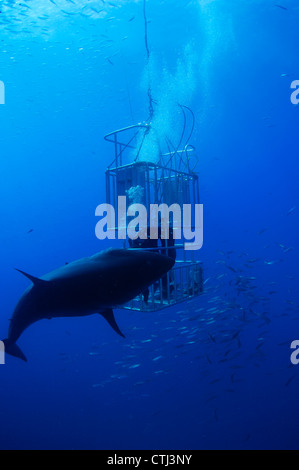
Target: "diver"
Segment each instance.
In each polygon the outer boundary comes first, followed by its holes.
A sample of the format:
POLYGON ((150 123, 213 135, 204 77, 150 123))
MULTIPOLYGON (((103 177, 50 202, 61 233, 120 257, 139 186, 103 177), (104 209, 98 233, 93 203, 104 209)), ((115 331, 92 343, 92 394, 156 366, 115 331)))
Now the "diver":
MULTIPOLYGON (((169 229, 169 238, 167 239, 163 239, 161 235, 161 227, 159 227, 159 231, 160 239, 162 247, 161 254, 163 254, 173 259, 174 260, 176 260, 176 254, 175 241, 173 235, 173 228, 170 224, 169 229)), ((162 278, 162 294, 164 299, 168 299, 168 276, 164 275, 162 278)), ((173 283, 171 286, 170 279, 170 273, 169 275, 169 293, 171 293, 174 289, 173 283)))
MULTIPOLYGON (((145 239, 138 238, 134 239, 129 238, 129 242, 130 248, 149 249, 154 252, 159 253, 159 249, 155 250, 152 248, 158 248, 158 240, 156 239, 152 239, 150 236, 150 230, 148 226, 147 229, 147 238, 145 239)), ((149 293, 149 289, 147 288, 142 292, 144 300, 146 304, 148 303, 149 293)))
MULTIPOLYGON (((175 243, 173 235, 173 229, 171 225, 169 228, 169 239, 162 238, 161 224, 159 224, 158 233, 158 239, 150 238, 150 227, 147 227, 147 238, 143 239, 137 238, 133 240, 129 238, 129 242, 130 248, 150 249, 155 252, 169 257, 175 260, 176 258, 176 252, 175 243), (161 241, 159 246, 158 241, 161 241)), ((163 299, 168 299, 168 292, 171 293, 174 289, 174 285, 169 285, 169 292, 168 289, 168 276, 164 275, 162 278, 162 295, 163 299)), ((149 294, 149 290, 148 288, 142 293, 146 304, 148 302, 149 294)), ((154 291, 156 291, 159 286, 159 281, 154 286, 154 291)))

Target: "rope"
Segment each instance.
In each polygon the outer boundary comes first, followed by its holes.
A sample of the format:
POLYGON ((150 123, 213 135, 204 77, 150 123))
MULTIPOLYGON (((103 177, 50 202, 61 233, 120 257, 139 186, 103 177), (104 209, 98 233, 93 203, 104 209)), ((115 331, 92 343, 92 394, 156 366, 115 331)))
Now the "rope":
POLYGON ((146 64, 148 72, 148 89, 147 93, 149 102, 149 117, 148 119, 149 123, 152 119, 154 114, 154 106, 153 108, 154 101, 152 96, 151 83, 149 69, 150 55, 150 51, 148 41, 148 25, 146 11, 146 0, 143 0, 143 12, 144 20, 145 32, 144 36, 145 40, 145 46, 147 57, 147 62, 146 64))

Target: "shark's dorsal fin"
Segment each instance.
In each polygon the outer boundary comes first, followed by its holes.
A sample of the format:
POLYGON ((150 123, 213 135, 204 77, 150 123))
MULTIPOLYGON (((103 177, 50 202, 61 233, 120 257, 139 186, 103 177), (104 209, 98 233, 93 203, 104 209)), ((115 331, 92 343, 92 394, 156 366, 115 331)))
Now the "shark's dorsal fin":
POLYGON ((116 333, 125 338, 125 337, 119 328, 116 322, 112 309, 107 309, 99 313, 106 319, 106 320, 116 333))
POLYGON ((48 283, 48 281, 46 281, 31 275, 23 271, 16 268, 15 269, 29 279, 33 284, 37 286, 38 285, 44 285, 48 283))

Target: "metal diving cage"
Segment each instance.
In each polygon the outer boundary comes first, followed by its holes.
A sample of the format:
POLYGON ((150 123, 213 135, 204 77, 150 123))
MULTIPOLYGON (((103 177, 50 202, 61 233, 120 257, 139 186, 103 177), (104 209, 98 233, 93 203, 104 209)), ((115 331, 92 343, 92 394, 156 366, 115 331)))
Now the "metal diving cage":
MULTIPOLYGON (((132 203, 140 203, 147 208, 147 214, 151 214, 152 204, 165 204, 169 207, 173 204, 177 204, 181 209, 185 203, 195 208, 195 204, 200 204, 198 175, 195 171, 197 160, 195 156, 195 148, 187 142, 183 148, 171 148, 168 140, 167 152, 162 153, 160 149, 155 156, 155 162, 145 157, 141 150, 151 130, 151 126, 147 124, 137 124, 111 132, 104 137, 106 141, 114 144, 114 159, 106 171, 106 202, 115 208, 116 231, 120 229, 117 223, 118 219, 118 196, 125 196, 132 203)), ((182 239, 173 239, 170 222, 169 239, 164 239, 160 232, 157 240, 153 242, 150 238, 143 240, 139 238, 132 240, 127 237, 123 243, 125 248, 141 248, 155 251, 175 258, 175 263, 172 269, 156 283, 151 286, 147 291, 122 307, 126 309, 141 311, 156 311, 187 300, 203 293, 203 270, 202 263, 196 259, 196 251, 184 249, 183 226, 182 227, 182 239)), ((149 228, 150 220, 146 223, 149 228)))

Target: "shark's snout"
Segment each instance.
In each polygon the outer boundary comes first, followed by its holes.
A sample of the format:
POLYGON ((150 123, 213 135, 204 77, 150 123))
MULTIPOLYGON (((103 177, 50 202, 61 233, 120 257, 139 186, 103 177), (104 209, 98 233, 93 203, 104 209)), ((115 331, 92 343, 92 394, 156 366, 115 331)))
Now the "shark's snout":
POLYGON ((143 271, 147 272, 150 277, 154 280, 158 279, 164 275, 172 268, 175 263, 174 259, 167 256, 155 253, 150 253, 148 257, 143 261, 141 268, 143 271))

